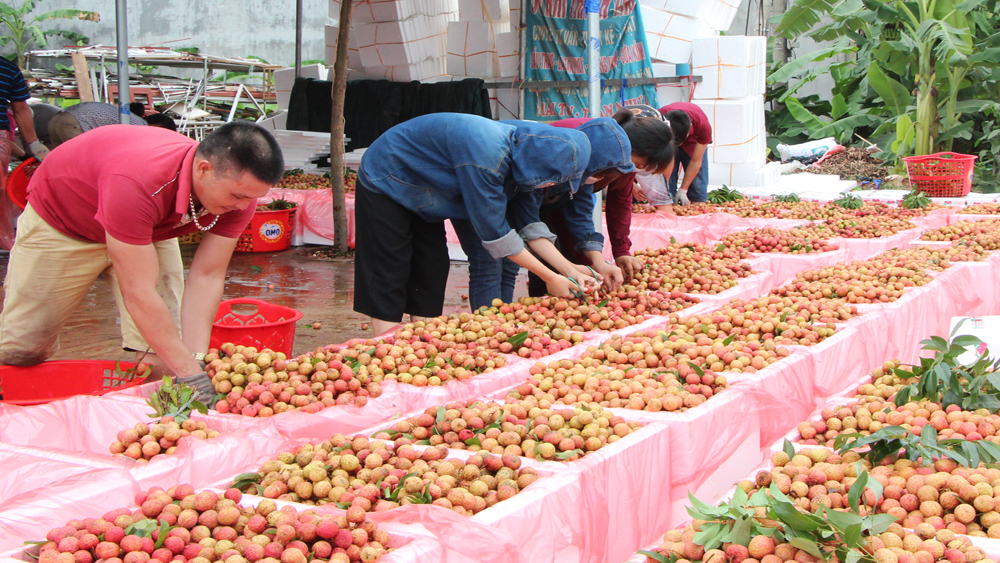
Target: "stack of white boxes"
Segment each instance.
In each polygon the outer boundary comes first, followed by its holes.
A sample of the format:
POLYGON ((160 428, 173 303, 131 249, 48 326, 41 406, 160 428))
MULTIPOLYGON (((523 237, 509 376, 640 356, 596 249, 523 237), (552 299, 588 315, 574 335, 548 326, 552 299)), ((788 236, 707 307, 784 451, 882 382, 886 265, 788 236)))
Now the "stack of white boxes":
MULTIPOLYGON (((349 49, 349 68, 373 79, 387 79, 395 81, 424 81, 446 76, 446 64, 448 24, 458 19, 458 0, 366 0, 362 2, 355 0, 349 49)), ((336 39, 336 26, 329 25, 327 31, 327 62, 331 65, 335 57, 336 39)), ((331 25, 339 18, 340 0, 329 0, 331 25)))
POLYGON ((766 162, 766 133, 764 121, 764 102, 766 63, 766 37, 725 36, 696 39, 693 44, 692 73, 703 78, 695 90, 693 102, 705 112, 712 126, 714 142, 708 148, 709 180, 712 185, 724 184, 732 187, 764 187, 780 179, 779 164, 766 162))
POLYGON ((508 0, 459 0, 459 21, 449 24, 447 43, 447 64, 448 74, 459 77, 497 78, 503 76, 514 76, 517 70, 516 65, 517 40, 510 21, 510 8, 508 0))

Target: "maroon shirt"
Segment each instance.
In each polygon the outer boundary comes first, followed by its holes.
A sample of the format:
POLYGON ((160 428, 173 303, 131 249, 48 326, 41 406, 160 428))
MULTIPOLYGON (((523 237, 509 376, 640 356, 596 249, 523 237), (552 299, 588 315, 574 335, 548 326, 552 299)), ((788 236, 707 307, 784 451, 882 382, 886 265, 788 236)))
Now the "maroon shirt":
POLYGON ((689 157, 693 154, 696 145, 701 144, 708 145, 713 142, 711 124, 703 110, 695 104, 686 102, 676 102, 660 108, 660 112, 665 116, 668 112, 676 110, 681 110, 688 114, 691 121, 691 128, 687 138, 680 146, 689 157))
MULTIPOLYGON (((615 258, 630 254, 631 242, 629 237, 632 212, 633 191, 636 172, 621 175, 616 181, 594 184, 595 193, 603 188, 608 187, 605 211, 608 231, 607 235, 615 258)), ((576 128, 592 118, 571 118, 550 123, 554 126, 566 128, 576 128)), ((571 244, 563 244, 563 248, 573 248, 571 244)))
MULTIPOLYGON (((34 173, 29 184, 28 201, 43 220, 61 233, 78 240, 105 244, 107 234, 120 241, 135 245, 145 245, 191 233, 197 228, 188 218, 194 156, 198 146, 196 141, 172 131, 156 127, 137 127, 126 125, 112 125, 93 129, 61 145, 50 153, 34 173)), ((253 216, 256 206, 251 204, 246 209, 223 214, 209 232, 229 238, 237 238, 253 216)), ((215 215, 205 214, 197 219, 205 227, 215 220, 215 215)))

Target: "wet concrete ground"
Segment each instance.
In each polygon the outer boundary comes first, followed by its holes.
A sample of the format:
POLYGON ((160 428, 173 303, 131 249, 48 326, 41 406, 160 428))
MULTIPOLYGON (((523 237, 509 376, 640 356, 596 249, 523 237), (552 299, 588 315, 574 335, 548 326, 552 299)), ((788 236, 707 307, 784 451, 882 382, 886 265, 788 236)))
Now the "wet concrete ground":
MULTIPOLYGON (((301 247, 278 253, 235 254, 230 263, 224 298, 249 297, 297 309, 304 314, 296 329, 294 351, 298 354, 322 346, 371 335, 371 330, 360 329, 368 318, 353 311, 353 289, 354 263, 351 259, 319 260, 298 255, 302 249, 315 247, 301 247), (312 324, 318 321, 322 323, 321 329, 313 329, 312 324)), ((132 355, 122 352, 117 308, 108 285, 99 277, 60 335, 61 349, 53 359, 130 359, 132 355)), ((468 308, 468 302, 461 299, 461 295, 468 293, 467 263, 452 262, 445 302, 445 314, 468 308)), ((190 265, 196 246, 181 246, 185 267, 190 265)), ((6 274, 7 255, 0 252, 0 279, 6 274)), ((518 296, 524 292, 525 281, 520 279, 518 296)))

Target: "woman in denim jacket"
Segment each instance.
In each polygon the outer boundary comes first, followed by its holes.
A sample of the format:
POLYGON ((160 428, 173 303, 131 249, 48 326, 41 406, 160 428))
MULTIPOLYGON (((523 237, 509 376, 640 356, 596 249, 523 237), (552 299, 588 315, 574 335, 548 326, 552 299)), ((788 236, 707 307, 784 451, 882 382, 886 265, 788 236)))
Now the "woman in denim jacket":
MULTIPOLYGON (((552 271, 526 250, 522 236, 539 226, 523 225, 520 235, 507 223, 508 203, 519 193, 553 186, 576 192, 590 157, 590 146, 585 134, 570 130, 524 128, 466 114, 436 113, 415 118, 389 129, 365 151, 358 173, 356 205, 355 311, 371 316, 376 335, 385 332, 400 321, 404 313, 416 318, 440 315, 450 266, 443 220, 467 220, 490 256, 498 261, 505 257, 539 275, 553 295, 569 297, 576 284, 567 274, 589 290, 599 283, 594 278, 574 270, 552 271)), ((542 257, 559 253, 548 239, 541 237, 529 240, 529 246, 542 257)), ((516 199, 511 205, 526 205, 522 199, 516 199)))

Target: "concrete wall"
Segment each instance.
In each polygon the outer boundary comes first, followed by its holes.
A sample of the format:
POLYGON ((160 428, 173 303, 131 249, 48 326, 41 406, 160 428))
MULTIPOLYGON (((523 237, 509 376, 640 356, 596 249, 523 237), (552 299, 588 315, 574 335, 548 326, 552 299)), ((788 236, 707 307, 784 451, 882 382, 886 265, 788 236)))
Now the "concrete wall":
MULTIPOLYGON (((181 39, 185 40, 164 44, 169 47, 198 47, 202 53, 233 57, 259 56, 272 64, 294 65, 295 13, 295 0, 128 0, 128 30, 131 47, 181 39)), ((55 20, 43 23, 43 28, 71 29, 89 37, 92 44, 116 45, 115 0, 39 0, 36 13, 65 8, 95 11, 102 17, 99 23, 65 20, 55 20)), ((328 0, 303 0, 304 15, 302 59, 324 59, 324 26, 328 11, 328 0)))

